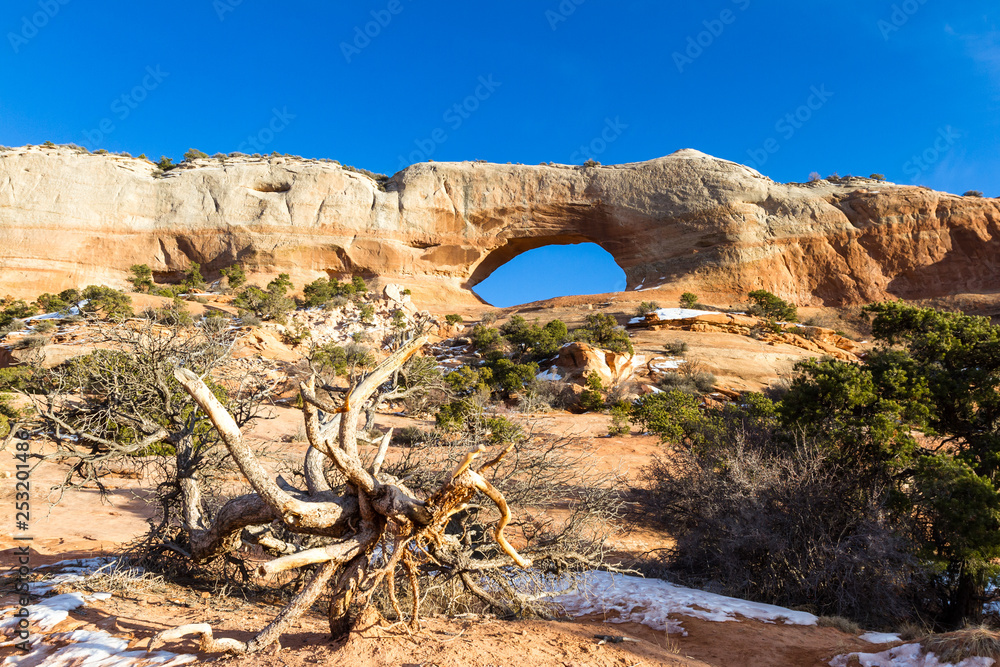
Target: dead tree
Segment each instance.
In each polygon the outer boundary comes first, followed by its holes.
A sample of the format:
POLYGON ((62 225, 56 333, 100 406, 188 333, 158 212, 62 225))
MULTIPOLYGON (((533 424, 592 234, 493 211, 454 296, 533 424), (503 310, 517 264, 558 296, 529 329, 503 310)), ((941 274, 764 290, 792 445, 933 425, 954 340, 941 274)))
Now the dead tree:
POLYGON ((503 534, 512 517, 503 494, 488 481, 483 472, 499 463, 510 447, 480 466, 475 464, 485 448, 480 446, 469 452, 436 491, 421 499, 403 481, 382 470, 392 432, 385 433, 372 444, 378 449, 367 466, 360 453, 358 422, 368 401, 427 340, 421 337, 410 341, 367 374, 356 380, 340 400, 317 395, 314 378, 300 385, 306 431, 310 445, 301 467, 307 488, 300 490, 281 478, 271 479, 246 443, 237 422, 195 373, 179 367, 174 375, 211 421, 253 492, 231 500, 208 522, 201 501, 197 476, 179 480, 184 492, 184 520, 189 536, 190 556, 197 561, 208 561, 239 548, 242 541, 252 541, 279 555, 259 566, 257 574, 264 577, 304 568, 315 568, 303 588, 269 625, 247 642, 215 637, 209 624, 192 624, 161 632, 150 640, 149 649, 190 634, 200 635, 203 652, 254 653, 276 643, 284 631, 325 592, 330 592, 329 623, 334 637, 348 633, 357 619, 374 614, 373 596, 383 589, 400 619, 405 617, 396 594, 397 571, 409 581, 411 605, 409 623, 416 628, 419 616, 419 568, 425 564, 453 568, 470 593, 499 606, 494 594, 477 584, 476 571, 486 568, 531 567, 531 561, 517 552, 503 534), (494 504, 500 514, 491 534, 503 556, 477 563, 474 550, 446 529, 451 518, 472 504, 478 493, 494 504), (318 536, 322 546, 300 546, 287 536, 318 536), (347 481, 336 490, 330 480, 337 475, 347 481))

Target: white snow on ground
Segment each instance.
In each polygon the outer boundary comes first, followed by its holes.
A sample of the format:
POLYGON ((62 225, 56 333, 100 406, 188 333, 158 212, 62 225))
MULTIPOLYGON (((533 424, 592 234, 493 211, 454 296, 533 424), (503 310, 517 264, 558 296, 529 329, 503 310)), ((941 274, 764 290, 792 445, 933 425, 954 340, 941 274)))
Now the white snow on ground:
POLYGON ((736 621, 741 616, 766 622, 782 621, 789 624, 814 625, 818 621, 815 615, 776 606, 733 598, 679 586, 660 580, 601 572, 590 572, 585 575, 577 591, 551 598, 573 616, 616 612, 618 617, 606 619, 610 622, 637 622, 658 630, 673 632, 683 632, 680 622, 667 617, 671 614, 689 616, 709 621, 736 621))
MULTIPOLYGON (((912 643, 898 646, 879 653, 857 653, 838 655, 828 663, 833 667, 847 667, 850 656, 857 656, 862 667, 944 667, 953 663, 941 663, 933 653, 925 653, 919 643, 912 643)), ((994 663, 993 658, 973 657, 963 660, 952 667, 991 667, 994 663)))
MULTIPOLYGON (((717 314, 721 314, 717 311, 708 311, 692 309, 676 308, 662 308, 654 311, 659 320, 663 321, 670 320, 676 320, 694 318, 702 315, 717 314)), ((629 324, 635 324, 644 321, 644 317, 635 317, 630 320, 629 324)))
POLYGON ((115 637, 104 631, 93 631, 77 630, 72 632, 52 634, 45 638, 51 643, 33 642, 31 652, 6 658, 2 665, 22 665, 60 667, 74 665, 89 667, 173 667, 194 662, 198 659, 193 655, 179 655, 164 651, 157 651, 148 654, 143 650, 128 651, 128 641, 115 637))
POLYGON ((551 366, 547 371, 536 374, 536 379, 540 380, 549 381, 559 381, 563 379, 559 372, 557 366, 551 366))
MULTIPOLYGON (((30 624, 43 633, 34 632, 29 636, 30 652, 9 656, 0 664, 13 666, 20 665, 35 667, 62 667, 73 665, 84 667, 173 667, 197 661, 194 655, 180 655, 164 651, 158 651, 148 654, 143 650, 128 651, 129 642, 103 631, 77 630, 70 632, 44 634, 69 617, 70 612, 93 601, 110 599, 111 593, 88 593, 74 592, 41 599, 27 607, 30 624)), ((44 594, 60 583, 73 583, 115 561, 111 558, 94 558, 56 563, 38 568, 61 568, 65 571, 42 582, 31 583, 32 595, 44 594)), ((9 646, 24 641, 15 634, 20 619, 14 616, 19 607, 8 607, 0 610, 0 634, 0 646, 9 646)))
POLYGON ((859 639, 872 643, 878 644, 901 641, 901 637, 895 633, 867 632, 859 636, 859 639))
POLYGON ((651 362, 650 367, 655 370, 659 370, 663 371, 668 370, 675 370, 679 368, 681 364, 686 363, 686 360, 682 359, 663 359, 665 360, 651 362))

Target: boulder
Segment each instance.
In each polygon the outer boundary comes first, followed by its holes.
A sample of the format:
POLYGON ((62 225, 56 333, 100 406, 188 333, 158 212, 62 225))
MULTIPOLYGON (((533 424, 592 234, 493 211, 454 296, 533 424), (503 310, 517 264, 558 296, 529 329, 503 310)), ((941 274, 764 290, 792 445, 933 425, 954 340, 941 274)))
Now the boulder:
POLYGON ((640 355, 626 355, 598 348, 582 342, 573 342, 562 347, 553 363, 544 366, 538 377, 544 380, 560 380, 584 386, 586 376, 592 373, 597 373, 605 387, 612 387, 630 382, 634 379, 635 371, 644 364, 644 357, 640 355))

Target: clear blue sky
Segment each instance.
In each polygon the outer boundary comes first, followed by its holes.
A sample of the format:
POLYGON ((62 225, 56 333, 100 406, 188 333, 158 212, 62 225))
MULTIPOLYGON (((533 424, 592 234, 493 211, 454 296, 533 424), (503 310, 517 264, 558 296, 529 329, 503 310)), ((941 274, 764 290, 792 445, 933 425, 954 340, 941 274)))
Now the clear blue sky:
POLYGON ((0 9, 0 145, 53 142, 178 158, 191 146, 207 152, 277 152, 330 158, 390 175, 412 161, 484 159, 495 162, 582 162, 590 156, 606 164, 645 160, 688 147, 746 164, 779 181, 805 181, 810 173, 884 173, 890 180, 961 193, 972 188, 1000 196, 1000 10, 994 0, 814 1, 713 0, 699 3, 583 0, 529 0, 489 3, 380 0, 346 3, 245 0, 181 0, 169 3, 66 0, 7 0, 0 9))

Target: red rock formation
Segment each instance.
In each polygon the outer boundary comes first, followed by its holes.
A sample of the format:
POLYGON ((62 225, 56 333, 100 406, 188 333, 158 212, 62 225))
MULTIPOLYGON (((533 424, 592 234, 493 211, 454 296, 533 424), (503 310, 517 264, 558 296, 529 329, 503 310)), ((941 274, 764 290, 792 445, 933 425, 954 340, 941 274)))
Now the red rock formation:
POLYGON ((383 183, 333 163, 279 157, 203 159, 161 175, 148 161, 108 155, 81 154, 71 149, 35 147, 0 151, 0 292, 24 296, 97 282, 122 286, 130 264, 150 264, 159 280, 177 279, 191 260, 202 264, 207 277, 239 259, 257 280, 287 271, 298 286, 321 276, 354 272, 382 276, 411 287, 418 302, 472 301, 471 288, 516 254, 542 245, 593 241, 608 250, 626 273, 629 289, 657 287, 733 299, 761 287, 802 305, 846 305, 891 297, 918 298, 1000 290, 999 202, 861 179, 846 179, 840 183, 778 184, 749 168, 687 149, 649 162, 591 168, 430 162, 411 166, 383 183))

